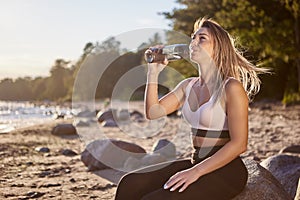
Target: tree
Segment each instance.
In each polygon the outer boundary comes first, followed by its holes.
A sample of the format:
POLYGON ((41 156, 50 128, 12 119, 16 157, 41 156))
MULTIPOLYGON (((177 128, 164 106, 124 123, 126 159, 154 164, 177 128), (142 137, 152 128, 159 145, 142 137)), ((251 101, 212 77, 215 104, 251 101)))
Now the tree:
POLYGON ((120 47, 121 43, 114 38, 116 37, 109 37, 109 38, 101 43, 102 44, 96 43, 95 48, 95 53, 109 52, 113 52, 120 53, 120 47))
POLYGON ((207 0, 180 0, 177 2, 186 6, 184 8, 176 9, 171 12, 166 12, 162 14, 167 18, 173 21, 172 25, 175 31, 180 29, 187 34, 193 29, 193 24, 198 16, 206 16, 211 17, 217 21, 227 29, 232 35, 237 36, 240 47, 246 57, 251 60, 256 64, 266 67, 271 68, 275 75, 271 76, 267 75, 262 76, 263 82, 261 97, 282 99, 286 91, 295 90, 296 81, 295 74, 298 74, 296 66, 298 62, 299 54, 299 46, 297 42, 297 31, 297 27, 299 14, 299 0, 291 0, 293 1, 283 0, 279 1, 275 0, 247 0, 243 1, 233 0, 215 0, 211 1, 207 0), (278 83, 275 91, 274 89, 274 82, 278 83), (283 4, 282 1, 287 1, 289 6, 283 4))
POLYGON ((42 100, 46 99, 46 92, 45 94, 46 88, 46 82, 47 78, 40 77, 36 77, 31 83, 32 87, 33 99, 36 100, 42 100))
POLYGON ((298 92, 300 92, 300 23, 300 18, 299 20, 300 14, 300 1, 298 0, 280 0, 283 1, 287 9, 293 17, 294 31, 294 44, 295 50, 292 55, 292 56, 295 60, 296 66, 297 66, 298 74, 297 79, 298 77, 298 92))
POLYGON ((0 99, 5 100, 13 100, 14 96, 13 85, 13 79, 8 78, 4 78, 6 79, 1 80, 0 85, 0 99))
POLYGON ((67 95, 68 89, 68 81, 71 77, 71 73, 67 66, 69 63, 69 61, 65 61, 64 59, 57 59, 52 67, 50 71, 50 76, 46 83, 47 83, 46 94, 47 97, 52 100, 62 99, 67 95))

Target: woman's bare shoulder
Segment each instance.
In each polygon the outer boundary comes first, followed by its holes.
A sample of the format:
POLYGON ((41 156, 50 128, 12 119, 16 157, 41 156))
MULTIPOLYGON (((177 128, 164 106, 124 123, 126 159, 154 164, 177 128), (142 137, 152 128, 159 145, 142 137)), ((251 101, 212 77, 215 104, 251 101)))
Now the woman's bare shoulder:
POLYGON ((198 77, 189 77, 191 78, 187 78, 181 81, 177 86, 177 88, 179 88, 183 90, 185 90, 185 89, 188 85, 190 82, 196 78, 198 77))
POLYGON ((235 98, 239 97, 243 98, 247 98, 247 95, 245 90, 241 82, 238 80, 234 78, 231 78, 227 80, 225 84, 225 91, 227 99, 230 98, 235 98))
POLYGON ((225 84, 225 88, 226 92, 234 92, 234 91, 243 89, 244 90, 242 83, 238 80, 234 78, 230 78, 226 80, 225 84))

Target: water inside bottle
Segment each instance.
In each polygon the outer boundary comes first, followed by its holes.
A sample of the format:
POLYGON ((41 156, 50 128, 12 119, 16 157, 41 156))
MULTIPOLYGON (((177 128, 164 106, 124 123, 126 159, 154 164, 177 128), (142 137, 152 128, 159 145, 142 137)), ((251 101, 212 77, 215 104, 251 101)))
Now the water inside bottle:
POLYGON ((166 57, 168 61, 179 60, 184 58, 188 58, 189 54, 189 45, 185 44, 174 44, 172 45, 168 45, 163 47, 162 52, 162 54, 156 54, 152 53, 151 49, 148 49, 145 53, 145 60, 149 63, 161 61, 163 61, 166 57))

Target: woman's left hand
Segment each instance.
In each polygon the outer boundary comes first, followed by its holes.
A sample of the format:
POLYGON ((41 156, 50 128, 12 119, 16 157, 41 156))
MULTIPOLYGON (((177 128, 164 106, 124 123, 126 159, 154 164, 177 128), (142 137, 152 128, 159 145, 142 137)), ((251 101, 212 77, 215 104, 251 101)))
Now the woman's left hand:
POLYGON ((174 191, 180 187, 179 192, 183 192, 189 185, 197 180, 200 176, 200 175, 195 168, 191 168, 184 170, 177 173, 171 177, 170 178, 166 183, 164 186, 164 189, 169 189, 170 187, 170 191, 174 191))

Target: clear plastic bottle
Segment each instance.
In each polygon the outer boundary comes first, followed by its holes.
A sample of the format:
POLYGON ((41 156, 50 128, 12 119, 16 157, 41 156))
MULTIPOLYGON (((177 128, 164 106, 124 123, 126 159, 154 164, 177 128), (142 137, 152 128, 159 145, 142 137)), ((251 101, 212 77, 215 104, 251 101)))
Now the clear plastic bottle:
POLYGON ((168 45, 163 47, 161 53, 155 53, 154 51, 158 49, 159 48, 151 48, 147 49, 144 55, 145 57, 146 62, 151 63, 164 61, 164 60, 166 57, 168 61, 178 60, 183 58, 187 58, 189 55, 189 45, 185 44, 175 44, 171 45, 168 45))

